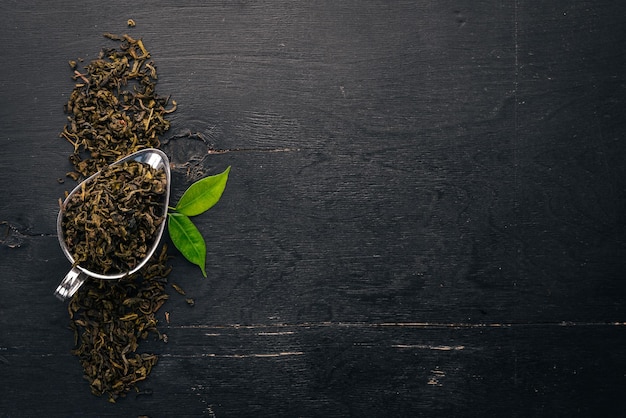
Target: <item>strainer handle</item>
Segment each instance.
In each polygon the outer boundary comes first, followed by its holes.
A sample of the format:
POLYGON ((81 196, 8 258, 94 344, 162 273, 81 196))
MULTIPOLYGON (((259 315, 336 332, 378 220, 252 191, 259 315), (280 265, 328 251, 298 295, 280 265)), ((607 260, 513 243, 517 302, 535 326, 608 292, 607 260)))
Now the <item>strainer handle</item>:
POLYGON ((84 282, 87 276, 75 267, 74 266, 67 274, 54 293, 57 298, 63 301, 72 296, 84 282))

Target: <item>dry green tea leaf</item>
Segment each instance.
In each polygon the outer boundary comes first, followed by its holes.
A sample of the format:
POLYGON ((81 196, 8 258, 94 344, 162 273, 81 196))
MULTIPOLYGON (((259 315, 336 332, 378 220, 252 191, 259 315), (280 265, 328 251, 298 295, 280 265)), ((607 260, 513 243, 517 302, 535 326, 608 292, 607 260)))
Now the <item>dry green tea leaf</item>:
POLYGON ((171 285, 179 294, 184 295, 185 295, 185 291, 179 286, 176 284, 172 283, 171 285))

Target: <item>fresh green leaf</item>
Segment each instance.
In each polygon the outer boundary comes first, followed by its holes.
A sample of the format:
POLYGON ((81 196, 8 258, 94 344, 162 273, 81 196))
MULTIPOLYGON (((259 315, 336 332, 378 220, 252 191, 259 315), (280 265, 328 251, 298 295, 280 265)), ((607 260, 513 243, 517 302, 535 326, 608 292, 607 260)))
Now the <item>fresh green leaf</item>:
POLYGON ((180 213, 168 213, 168 229, 170 237, 174 245, 188 261, 199 266, 204 276, 207 277, 205 268, 206 258, 206 245, 204 239, 199 231, 187 215, 180 213))
POLYGON ((189 216, 196 216, 208 210, 218 202, 225 188, 230 169, 230 165, 225 171, 220 174, 203 178, 190 186, 185 192, 176 206, 175 210, 180 213, 189 216))

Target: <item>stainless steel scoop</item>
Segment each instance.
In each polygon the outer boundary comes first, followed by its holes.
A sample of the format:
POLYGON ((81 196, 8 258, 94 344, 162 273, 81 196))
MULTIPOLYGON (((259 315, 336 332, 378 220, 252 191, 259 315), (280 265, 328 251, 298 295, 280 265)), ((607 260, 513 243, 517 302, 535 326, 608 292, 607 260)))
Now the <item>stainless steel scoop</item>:
MULTIPOLYGON (((118 279, 134 273, 141 269, 148 261, 157 248, 166 225, 167 207, 168 209, 170 191, 171 177, 169 161, 166 155, 160 150, 150 148, 139 151, 121 159, 110 165, 115 165, 132 160, 148 164, 154 168, 165 172, 166 176, 166 185, 165 198, 163 204, 163 216, 164 218, 157 231, 153 246, 149 250, 146 256, 136 267, 129 271, 117 274, 106 275, 97 273, 89 270, 79 265, 75 265, 75 261, 68 248, 65 241, 62 223, 63 214, 68 201, 72 195, 80 191, 82 183, 75 187, 65 200, 62 205, 57 218, 57 233, 60 246, 64 254, 74 267, 70 270, 55 291, 55 296, 61 300, 64 300, 72 296, 84 282, 88 276, 100 279, 118 279)), ((98 176, 99 172, 83 181, 87 182, 98 176)))

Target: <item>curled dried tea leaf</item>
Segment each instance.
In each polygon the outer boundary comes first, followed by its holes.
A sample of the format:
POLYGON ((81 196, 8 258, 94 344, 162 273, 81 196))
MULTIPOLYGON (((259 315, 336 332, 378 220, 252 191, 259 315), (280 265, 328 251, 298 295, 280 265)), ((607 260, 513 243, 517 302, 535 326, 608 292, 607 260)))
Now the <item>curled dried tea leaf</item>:
POLYGON ((185 291, 179 286, 176 284, 172 283, 171 285, 179 294, 184 295, 185 295, 185 291))

